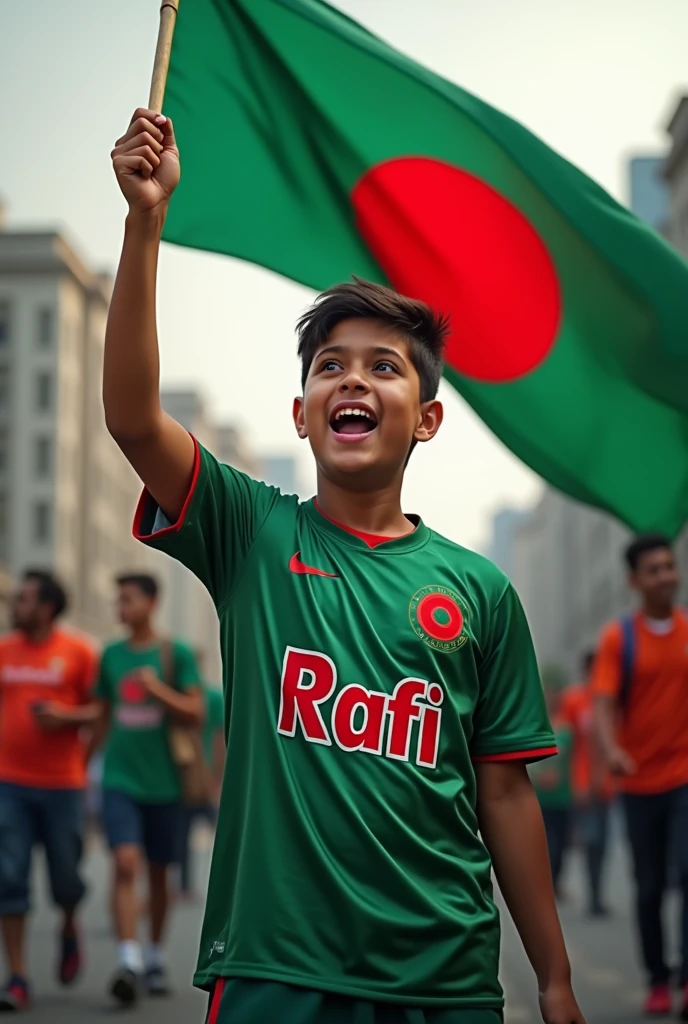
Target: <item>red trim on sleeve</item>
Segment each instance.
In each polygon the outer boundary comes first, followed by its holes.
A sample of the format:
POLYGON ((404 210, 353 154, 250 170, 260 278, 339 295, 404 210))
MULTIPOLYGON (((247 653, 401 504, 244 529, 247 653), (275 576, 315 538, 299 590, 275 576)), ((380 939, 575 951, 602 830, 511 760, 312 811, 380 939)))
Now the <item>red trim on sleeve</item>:
POLYGON ((135 513, 133 525, 133 534, 136 539, 144 542, 154 538, 158 539, 179 531, 183 526, 194 495, 200 473, 201 461, 200 448, 196 438, 192 436, 195 448, 194 466, 190 488, 179 516, 175 523, 152 534, 144 534, 141 528, 146 507, 149 501, 154 503, 154 500, 145 487, 140 497, 135 513))
POLYGON ((476 756, 472 758, 473 763, 503 762, 507 761, 533 759, 539 759, 559 754, 556 746, 551 747, 542 748, 498 754, 476 756))
POLYGON ((219 978, 214 986, 207 1020, 207 1024, 218 1024, 220 1007, 226 983, 226 978, 219 978))

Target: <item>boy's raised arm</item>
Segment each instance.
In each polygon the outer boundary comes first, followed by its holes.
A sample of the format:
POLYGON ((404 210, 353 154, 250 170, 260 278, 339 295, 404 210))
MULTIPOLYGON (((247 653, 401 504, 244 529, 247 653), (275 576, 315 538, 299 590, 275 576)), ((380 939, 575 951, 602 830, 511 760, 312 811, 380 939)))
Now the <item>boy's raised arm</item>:
POLYGON ((179 158, 171 121, 153 111, 137 109, 126 133, 117 143, 112 153, 113 167, 120 187, 129 205, 122 252, 111 303, 105 341, 103 396, 106 422, 110 433, 157 503, 173 523, 179 518, 191 485, 195 455, 193 440, 184 428, 162 410, 159 392, 159 358, 156 318, 156 280, 160 239, 170 197, 179 180, 180 172, 179 158))

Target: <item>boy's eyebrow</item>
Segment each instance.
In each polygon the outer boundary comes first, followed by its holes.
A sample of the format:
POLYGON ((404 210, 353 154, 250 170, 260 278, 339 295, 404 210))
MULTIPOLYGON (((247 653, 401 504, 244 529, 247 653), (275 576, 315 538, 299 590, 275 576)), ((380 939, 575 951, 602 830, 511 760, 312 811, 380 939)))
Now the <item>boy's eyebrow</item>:
MULTIPOLYGON (((318 358, 326 354, 340 354, 348 350, 346 345, 329 345, 321 349, 316 353, 318 358)), ((402 354, 396 349, 380 345, 376 345, 371 350, 377 355, 387 355, 399 358, 402 354)))

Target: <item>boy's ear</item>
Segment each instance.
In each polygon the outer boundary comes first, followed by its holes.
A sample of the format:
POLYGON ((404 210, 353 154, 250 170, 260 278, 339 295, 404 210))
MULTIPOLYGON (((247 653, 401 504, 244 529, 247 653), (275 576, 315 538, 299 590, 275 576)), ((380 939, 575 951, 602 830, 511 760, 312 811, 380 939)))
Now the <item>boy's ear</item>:
POLYGON ((308 435, 305 424, 304 413, 304 402, 302 397, 295 397, 293 403, 293 419, 299 439, 306 439, 308 435))
POLYGON ((418 442, 425 442, 431 440, 436 434, 443 420, 443 408, 442 404, 439 400, 435 399, 421 405, 420 416, 419 422, 414 434, 414 440, 418 442))

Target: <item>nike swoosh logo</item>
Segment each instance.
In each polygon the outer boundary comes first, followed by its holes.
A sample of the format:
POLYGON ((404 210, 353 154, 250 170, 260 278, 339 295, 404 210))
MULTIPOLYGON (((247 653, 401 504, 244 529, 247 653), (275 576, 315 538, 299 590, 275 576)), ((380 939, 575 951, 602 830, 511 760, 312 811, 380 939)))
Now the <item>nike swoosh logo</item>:
POLYGON ((300 551, 297 551, 291 558, 289 562, 289 568, 292 573, 299 574, 308 574, 331 578, 339 578, 337 574, 329 573, 317 568, 309 566, 303 563, 300 558, 300 551))

